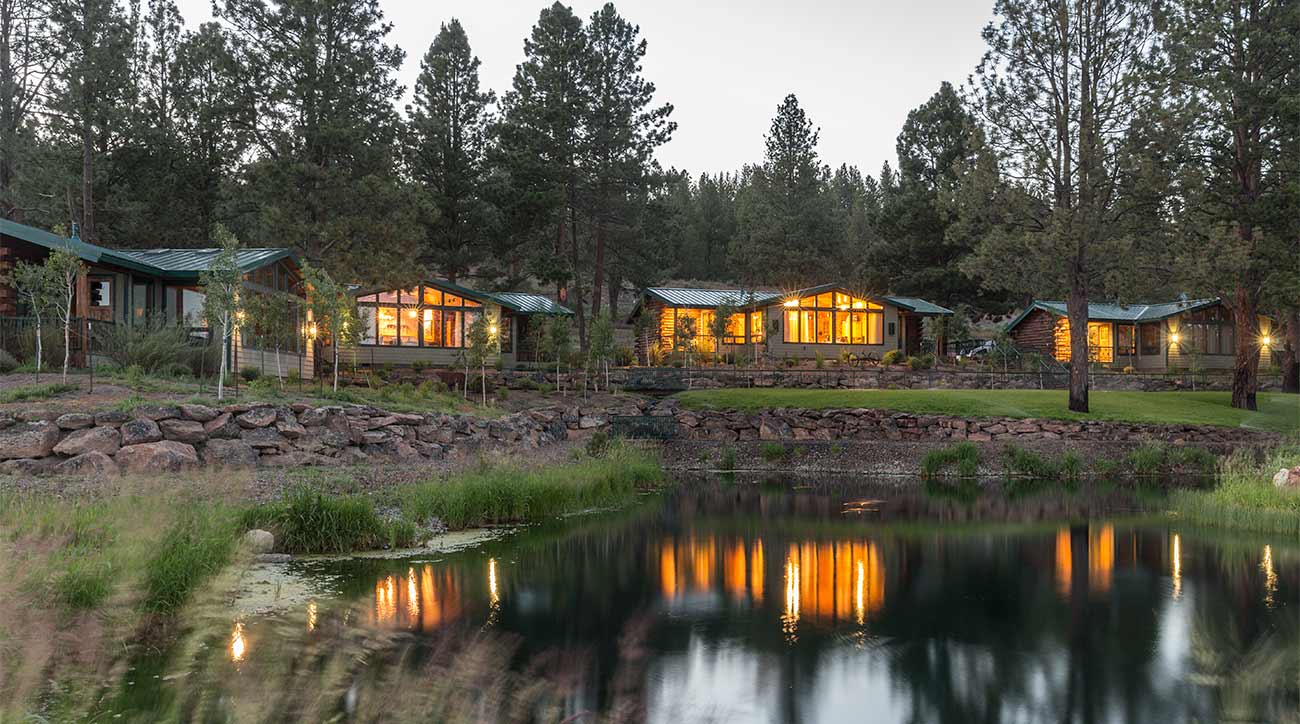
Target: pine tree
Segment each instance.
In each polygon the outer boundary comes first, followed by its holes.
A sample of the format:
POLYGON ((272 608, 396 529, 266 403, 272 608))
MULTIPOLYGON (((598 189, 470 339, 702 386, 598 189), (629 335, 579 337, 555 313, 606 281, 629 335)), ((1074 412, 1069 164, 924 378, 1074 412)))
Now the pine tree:
POLYGON ((22 171, 20 159, 25 149, 33 143, 30 126, 50 85, 47 70, 53 66, 59 47, 53 42, 50 18, 51 8, 47 0, 0 0, 0 218, 20 219, 25 211, 17 186, 22 171))
POLYGON ((407 107, 410 116, 407 164, 434 212, 422 219, 426 244, 421 256, 425 266, 436 269, 453 282, 482 260, 486 243, 498 226, 496 210, 484 198, 484 155, 490 108, 496 97, 489 91, 479 90, 479 59, 473 55, 466 35, 458 19, 443 25, 421 63, 421 73, 415 85, 415 104, 407 107))

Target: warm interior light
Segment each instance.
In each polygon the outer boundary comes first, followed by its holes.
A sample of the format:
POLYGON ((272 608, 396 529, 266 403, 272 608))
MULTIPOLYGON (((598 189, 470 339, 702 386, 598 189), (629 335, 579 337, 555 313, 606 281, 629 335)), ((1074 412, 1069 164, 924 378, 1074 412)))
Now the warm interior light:
POLYGON ((854 309, 863 309, 866 305, 864 301, 856 301, 852 304, 854 309))
POLYGON ((799 303, 797 299, 785 300, 784 305, 786 307, 797 307, 799 303))
POLYGON ((498 327, 494 324, 494 325, 489 326, 489 333, 494 336, 496 335, 498 331, 498 327))
POLYGON ((847 310, 849 309, 849 305, 845 304, 842 304, 837 307, 840 310, 847 310))
POLYGON ((412 310, 408 310, 408 316, 414 320, 417 316, 417 311, 414 309, 410 309, 412 310))
POLYGON ((318 328, 317 324, 313 323, 309 325, 309 336, 313 338, 318 337, 318 328))

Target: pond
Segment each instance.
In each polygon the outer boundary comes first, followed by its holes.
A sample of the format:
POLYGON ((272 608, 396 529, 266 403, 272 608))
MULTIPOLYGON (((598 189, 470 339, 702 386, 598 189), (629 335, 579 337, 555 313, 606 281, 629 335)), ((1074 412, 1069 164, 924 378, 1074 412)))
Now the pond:
POLYGON ((232 615, 228 606, 199 614, 172 650, 139 658, 105 699, 105 720, 275 721, 1011 722, 1135 722, 1278 721, 1300 710, 1300 544, 1193 530, 1141 515, 1143 498, 1120 488, 982 494, 953 488, 791 480, 692 480, 627 510, 582 516, 513 533, 463 551, 410 558, 291 562, 287 567, 315 586, 315 593, 273 613, 232 615))

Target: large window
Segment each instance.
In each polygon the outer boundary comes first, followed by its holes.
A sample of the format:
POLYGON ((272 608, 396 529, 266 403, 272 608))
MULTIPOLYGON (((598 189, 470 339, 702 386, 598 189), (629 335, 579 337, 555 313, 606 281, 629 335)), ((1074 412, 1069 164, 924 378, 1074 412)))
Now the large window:
MULTIPOLYGON (((1114 325, 1109 322, 1088 322, 1087 332, 1089 361, 1093 362, 1110 363, 1114 361, 1115 346, 1114 341, 1114 325)), ((1067 318, 1058 318, 1054 327, 1054 356, 1058 361, 1067 362, 1071 360, 1072 354, 1070 339, 1070 326, 1067 318)))
MULTIPOLYGON (((711 353, 717 350, 711 329, 716 315, 715 310, 703 309, 664 307, 660 314, 660 332, 661 344, 666 351, 690 351, 711 353)), ((746 323, 749 322, 748 337, 750 343, 761 343, 764 338, 764 315, 762 311, 737 312, 730 315, 722 341, 724 345, 746 345, 746 323)))
POLYGON ((880 345, 884 343, 883 324, 883 308, 880 304, 839 292, 827 292, 818 295, 784 301, 785 325, 783 340, 788 343, 811 344, 839 344, 880 345))
POLYGON ((1136 356, 1137 348, 1136 329, 1134 325, 1128 324, 1116 324, 1116 354, 1123 356, 1136 356))
POLYGON ((1180 345, 1181 351, 1213 355, 1231 355, 1235 353, 1235 331, 1231 314, 1225 307, 1216 306, 1209 308, 1192 311, 1185 316, 1180 345))
POLYGON ((433 287, 424 286, 367 295, 358 299, 358 307, 362 325, 362 345, 463 348, 468 330, 483 311, 480 303, 433 287))
POLYGON ((1141 356, 1155 356, 1161 354, 1161 323, 1145 323, 1139 325, 1140 349, 1141 356))

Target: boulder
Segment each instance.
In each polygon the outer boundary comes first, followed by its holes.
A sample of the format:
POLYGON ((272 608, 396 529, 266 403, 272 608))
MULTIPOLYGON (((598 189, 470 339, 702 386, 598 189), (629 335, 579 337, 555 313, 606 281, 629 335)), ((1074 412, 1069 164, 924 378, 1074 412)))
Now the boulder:
POLYGON ((111 457, 103 452, 93 450, 62 461, 54 469, 55 473, 67 475, 94 475, 98 476, 115 475, 119 472, 118 466, 111 457))
POLYGON ((290 451, 292 447, 290 441, 273 428, 260 427, 260 428, 247 429, 242 432, 240 437, 246 443, 259 450, 269 450, 290 451))
POLYGON ((136 445, 161 441, 163 437, 161 430, 155 421, 148 419, 136 419, 123 424, 120 428, 123 446, 136 445))
POLYGON ((103 455, 110 456, 116 453, 121 446, 121 436, 117 428, 110 427, 94 427, 74 431, 53 447, 53 451, 61 455, 72 456, 79 456, 92 452, 97 452, 103 455))
POLYGON ((0 431, 0 460, 32 458, 42 458, 50 455, 59 439, 59 428, 53 423, 46 421, 24 422, 12 425, 0 431))
POLYGON ((215 419, 221 414, 218 410, 208 406, 199 404, 183 404, 178 407, 184 419, 201 423, 205 423, 215 419))
POLYGON ((239 426, 246 429, 252 429, 265 428, 271 425, 276 421, 277 413, 275 409, 271 407, 257 407, 238 415, 235 419, 239 426))
POLYGON ((235 421, 232 413, 224 412, 215 418, 203 424, 204 431, 209 439, 239 439, 242 429, 235 421))
POLYGON ((246 532, 242 539, 243 546, 251 552, 255 554, 261 554, 268 553, 274 549, 275 541, 274 535, 268 531, 261 529, 253 529, 246 532))
POLYGON ((256 466, 258 462, 258 453, 253 447, 241 440, 227 439, 211 439, 203 447, 202 457, 205 464, 215 467, 243 468, 256 466))
POLYGON ((147 419, 156 422, 181 416, 181 411, 178 407, 172 406, 148 405, 141 405, 133 409, 133 414, 136 419, 147 419))
POLYGON ((1273 478, 1273 484, 1279 488, 1300 488, 1300 465, 1292 468, 1280 468, 1273 478))
POLYGON ((787 440, 793 438, 793 433, 789 425, 784 421, 778 418, 770 417, 763 417, 759 426, 759 439, 764 440, 787 440))
POLYGON ((51 473, 60 462, 59 458, 49 457, 37 459, 13 459, 0 462, 0 474, 33 476, 51 473))
POLYGON ((45 409, 30 409, 18 412, 15 417, 20 422, 52 422, 62 415, 59 412, 45 409))
POLYGON ((277 415, 275 427, 281 434, 288 438, 295 439, 300 437, 306 434, 306 427, 298 422, 293 413, 289 410, 280 410, 277 415))
POLYGON ((599 415, 584 415, 580 417, 578 425, 579 429, 592 429, 606 424, 606 417, 599 415))
POLYGON ((77 430, 90 427, 95 424, 95 419, 94 415, 86 413, 68 413, 58 417, 55 422, 58 427, 67 430, 77 430))
POLYGON ((198 465, 199 460, 195 448, 189 444, 168 440, 138 444, 121 447, 116 456, 116 461, 124 471, 136 473, 145 472, 172 472, 191 468, 198 465))
POLYGON ((206 441, 207 435, 202 424, 196 421, 180 419, 168 419, 158 423, 165 439, 191 444, 197 444, 206 441))
POLYGON ((131 420, 131 416, 128 413, 120 411, 103 411, 95 414, 95 424, 99 426, 106 426, 117 427, 131 420))
POLYGON ((324 424, 329 413, 326 408, 310 408, 310 407, 299 412, 297 418, 299 423, 304 426, 310 427, 319 426, 324 424))

